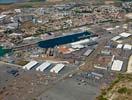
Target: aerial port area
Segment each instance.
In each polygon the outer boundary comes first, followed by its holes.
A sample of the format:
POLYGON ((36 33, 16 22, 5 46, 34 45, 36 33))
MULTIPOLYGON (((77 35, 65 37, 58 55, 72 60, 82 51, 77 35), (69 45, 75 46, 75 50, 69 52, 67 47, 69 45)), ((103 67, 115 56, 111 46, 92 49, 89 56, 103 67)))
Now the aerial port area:
POLYGON ((132 96, 132 0, 0 0, 0 100, 131 100, 132 96))

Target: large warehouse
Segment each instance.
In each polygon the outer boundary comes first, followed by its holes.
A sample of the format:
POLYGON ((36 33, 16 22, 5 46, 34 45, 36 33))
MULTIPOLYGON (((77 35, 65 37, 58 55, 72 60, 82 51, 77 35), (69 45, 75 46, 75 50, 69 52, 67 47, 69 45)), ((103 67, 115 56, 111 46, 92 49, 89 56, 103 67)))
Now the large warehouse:
POLYGON ((36 61, 30 61, 29 63, 24 66, 23 65, 23 69, 25 69, 29 70, 34 67, 34 66, 38 64, 38 62, 36 61))
POLYGON ((37 67, 36 70, 39 71, 43 71, 48 68, 48 67, 52 64, 48 62, 44 62, 44 63, 37 67))
POLYGON ((57 65, 53 67, 50 71, 50 72, 54 73, 58 73, 64 68, 64 64, 57 64, 57 65))

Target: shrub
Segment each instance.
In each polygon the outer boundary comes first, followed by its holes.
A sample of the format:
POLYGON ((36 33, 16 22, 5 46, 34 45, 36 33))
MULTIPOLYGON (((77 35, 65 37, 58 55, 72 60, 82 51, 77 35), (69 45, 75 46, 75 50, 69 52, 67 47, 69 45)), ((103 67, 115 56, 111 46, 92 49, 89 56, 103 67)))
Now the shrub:
POLYGON ((97 100, 109 100, 102 95, 99 95, 101 96, 97 97, 97 100))
POLYGON ((118 93, 125 94, 123 93, 127 93, 128 89, 125 87, 121 87, 123 88, 118 89, 118 93))

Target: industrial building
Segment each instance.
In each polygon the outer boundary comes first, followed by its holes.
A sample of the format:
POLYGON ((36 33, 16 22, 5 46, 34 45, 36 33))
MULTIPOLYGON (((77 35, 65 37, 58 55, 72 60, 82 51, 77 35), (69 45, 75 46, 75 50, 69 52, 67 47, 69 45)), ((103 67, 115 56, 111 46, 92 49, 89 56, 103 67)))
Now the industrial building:
POLYGON ((120 34, 119 35, 125 38, 126 37, 132 36, 131 35, 131 33, 128 33, 124 32, 120 34))
POLYGON ((83 39, 85 40, 81 40, 76 42, 71 43, 71 45, 74 45, 85 44, 91 41, 89 40, 91 39, 83 39))
POLYGON ((123 65, 123 61, 118 60, 114 60, 112 65, 111 70, 117 71, 121 71, 123 65))
POLYGON ((129 59, 127 70, 127 73, 132 73, 132 54, 129 59))
POLYGON ((23 65, 23 69, 25 69, 29 70, 33 68, 34 66, 38 64, 38 62, 36 61, 30 61, 29 63, 24 66, 23 65))
POLYGON ((128 44, 125 44, 123 48, 125 50, 131 50, 132 49, 132 45, 128 44))
POLYGON ((0 15, 0 20, 1 20, 5 17, 7 16, 5 15, 0 15))
POLYGON ((48 62, 44 62, 44 63, 37 67, 36 70, 39 71, 43 71, 48 68, 48 67, 52 64, 48 62))
POLYGON ((123 46, 123 44, 118 44, 116 48, 121 49, 123 46))
POLYGON ((116 36, 111 39, 112 41, 116 41, 122 37, 120 36, 116 36))
POLYGON ((63 69, 65 65, 63 64, 57 64, 57 65, 53 67, 50 71, 52 73, 58 73, 63 69))
POLYGON ((89 49, 82 55, 87 56, 89 56, 93 51, 93 49, 89 49))

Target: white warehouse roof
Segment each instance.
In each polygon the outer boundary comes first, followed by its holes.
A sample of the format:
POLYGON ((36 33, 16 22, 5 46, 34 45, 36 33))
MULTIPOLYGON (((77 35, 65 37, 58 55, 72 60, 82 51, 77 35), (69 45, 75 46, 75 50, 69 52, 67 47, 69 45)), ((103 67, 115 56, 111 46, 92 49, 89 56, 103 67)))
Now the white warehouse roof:
POLYGON ((132 54, 129 59, 127 70, 127 73, 132 73, 132 54))
POLYGON ((127 50, 131 50, 132 49, 132 45, 128 44, 125 44, 123 48, 123 49, 127 50))
POLYGON ((88 56, 92 53, 93 49, 89 49, 82 55, 87 56, 88 56))
POLYGON ((5 15, 0 15, 0 19, 1 19, 7 16, 5 15))
POLYGON ((124 32, 119 35, 123 37, 128 37, 132 35, 129 33, 124 32))
POLYGON ((125 15, 127 18, 132 19, 132 13, 129 13, 125 15))
POLYGON ((79 44, 77 45, 72 45, 72 48, 77 49, 85 48, 84 47, 84 46, 79 44))
POLYGON ((20 13, 21 11, 21 9, 14 9, 15 12, 20 13))
POLYGON ((123 46, 123 44, 118 44, 116 48, 117 48, 121 49, 123 46))
POLYGON ((76 42, 71 43, 71 45, 75 45, 82 44, 90 42, 90 40, 88 39, 83 39, 85 40, 81 40, 76 42))
POLYGON ((58 73, 59 72, 64 68, 64 64, 58 64, 49 71, 51 72, 58 73))
POLYGON ((27 37, 22 40, 27 40, 36 39, 36 37, 30 36, 32 37, 27 37))
POLYGON ((44 63, 37 67, 36 70, 39 71, 37 70, 43 71, 51 65, 52 64, 48 62, 44 62, 44 63))
POLYGON ((24 66, 23 65, 23 69, 25 69, 29 70, 33 67, 39 62, 35 61, 30 61, 29 63, 24 66))
POLYGON ((109 31, 114 30, 114 28, 108 28, 105 30, 109 31))
POLYGON ((115 41, 121 38, 121 36, 116 36, 111 39, 111 40, 115 41))
POLYGON ((111 70, 118 71, 120 71, 122 69, 123 61, 118 60, 114 60, 114 62, 113 62, 111 70))

